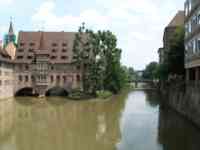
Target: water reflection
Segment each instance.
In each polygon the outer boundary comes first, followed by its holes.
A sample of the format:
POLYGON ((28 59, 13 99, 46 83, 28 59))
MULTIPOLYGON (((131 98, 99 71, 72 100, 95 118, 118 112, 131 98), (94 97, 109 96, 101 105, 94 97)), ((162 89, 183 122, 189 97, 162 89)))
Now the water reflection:
POLYGON ((199 143, 200 135, 200 131, 187 120, 182 118, 182 116, 178 115, 178 114, 168 108, 164 107, 162 107, 160 108, 159 119, 159 144, 160 142, 163 146, 163 150, 199 150, 200 148, 200 141, 199 143))
POLYGON ((75 150, 147 150, 197 150, 200 148, 200 144, 198 141, 200 138, 200 131, 189 122, 174 112, 167 108, 160 107, 159 102, 160 99, 154 91, 134 91, 127 94, 115 96, 112 100, 104 101, 67 101, 66 99, 58 98, 53 98, 45 100, 34 99, 29 97, 20 98, 16 100, 10 99, 11 100, 0 101, 0 150, 75 150))
MULTIPOLYGON (((81 102, 71 101, 67 101, 63 99, 56 100, 57 102, 55 103, 50 100, 46 101, 39 101, 35 102, 35 100, 26 101, 27 98, 15 101, 11 101, 14 107, 9 112, 13 115, 12 119, 12 125, 14 125, 14 130, 8 130, 9 136, 5 143, 0 139, 0 150, 63 150, 67 149, 76 150, 105 150, 110 150, 115 149, 115 145, 119 140, 120 136, 119 127, 119 120, 121 112, 124 107, 124 96, 121 97, 114 97, 113 100, 107 101, 85 101, 81 102)), ((4 113, 5 118, 2 122, 7 124, 9 120, 6 116, 8 115, 4 113)), ((7 108, 5 106, 6 101, 1 102, 4 106, 3 108, 7 108)), ((0 129, 6 131, 6 125, 0 129)), ((2 133, 0 136, 3 137, 2 133)))
POLYGON ((196 150, 200 149, 200 145, 199 141, 200 137, 200 130, 194 127, 189 121, 184 119, 184 118, 168 108, 164 108, 159 106, 159 102, 160 98, 155 92, 151 91, 138 91, 130 93, 125 106, 125 110, 123 111, 120 123, 121 137, 121 141, 117 144, 118 150, 147 150, 145 149, 152 150, 196 150))
POLYGON ((118 150, 147 150, 145 149, 152 150, 157 150, 161 149, 161 148, 155 139, 157 139, 157 135, 158 113, 158 106, 156 107, 152 107, 148 101, 146 94, 147 95, 144 91, 136 91, 131 93, 130 93, 127 99, 124 112, 123 112, 120 125, 121 133, 121 140, 119 144, 118 145, 118 150))

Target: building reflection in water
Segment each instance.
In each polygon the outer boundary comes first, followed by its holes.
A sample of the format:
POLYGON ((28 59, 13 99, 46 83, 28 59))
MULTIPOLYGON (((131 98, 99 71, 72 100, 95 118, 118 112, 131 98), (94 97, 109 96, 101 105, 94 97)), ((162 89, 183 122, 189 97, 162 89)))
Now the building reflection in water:
POLYGON ((161 145, 162 143, 163 149, 164 150, 199 150, 200 148, 200 141, 199 143, 200 135, 200 130, 193 125, 187 120, 175 112, 166 107, 162 107, 160 108, 159 119, 159 133, 158 140, 161 145))
MULTIPOLYGON (((12 114, 12 118, 8 118, 9 114, 5 109, 2 115, 4 118, 1 125, 1 130, 7 131, 8 135, 9 135, 7 139, 4 145, 2 140, 0 140, 0 149, 4 150, 4 147, 13 146, 8 150, 62 150, 66 149, 73 150, 100 150, 115 149, 115 144, 119 141, 120 137, 119 126, 119 119, 124 106, 124 101, 122 100, 119 101, 114 99, 110 101, 85 101, 81 102, 71 101, 67 101, 63 99, 58 98, 53 100, 60 102, 56 103, 53 103, 49 101, 38 102, 31 101, 29 97, 29 103, 25 98, 18 101, 12 101, 11 106, 15 108, 10 108, 10 114, 12 114)), ((0 105, 6 105, 4 100, 0 105)), ((3 131, 1 131, 1 137, 3 137, 3 131)))
POLYGON ((15 139, 13 134, 14 132, 15 113, 15 108, 13 99, 8 99, 0 101, 0 146, 1 144, 0 148, 1 150, 8 149, 10 150, 15 149, 15 139), (7 141, 9 140, 10 144, 7 145, 7 141))

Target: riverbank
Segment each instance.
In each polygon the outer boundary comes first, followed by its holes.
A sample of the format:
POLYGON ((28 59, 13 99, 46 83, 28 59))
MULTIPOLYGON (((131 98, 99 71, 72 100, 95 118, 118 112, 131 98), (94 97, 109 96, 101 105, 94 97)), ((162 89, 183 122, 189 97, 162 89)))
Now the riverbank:
POLYGON ((195 83, 187 83, 181 82, 183 83, 174 83, 170 85, 165 86, 164 90, 161 91, 162 99, 163 104, 165 104, 169 106, 175 110, 179 113, 187 118, 200 128, 200 92, 199 94, 200 85, 195 83))
POLYGON ((96 96, 89 94, 79 91, 74 91, 69 94, 67 98, 71 100, 78 100, 76 101, 81 100, 79 101, 84 100, 92 99, 90 100, 96 99, 100 99, 104 100, 112 97, 116 95, 119 95, 125 92, 127 92, 125 93, 129 92, 134 89, 133 87, 129 86, 128 86, 124 88, 117 94, 113 94, 112 92, 108 91, 98 91, 96 95, 96 96))

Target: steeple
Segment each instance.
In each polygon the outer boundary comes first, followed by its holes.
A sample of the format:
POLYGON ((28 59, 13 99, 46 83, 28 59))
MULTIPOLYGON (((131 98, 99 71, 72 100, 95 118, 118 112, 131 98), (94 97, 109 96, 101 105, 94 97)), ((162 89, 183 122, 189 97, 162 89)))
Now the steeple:
POLYGON ((10 23, 9 30, 8 34, 11 35, 15 34, 14 33, 12 20, 12 18, 11 16, 10 23))

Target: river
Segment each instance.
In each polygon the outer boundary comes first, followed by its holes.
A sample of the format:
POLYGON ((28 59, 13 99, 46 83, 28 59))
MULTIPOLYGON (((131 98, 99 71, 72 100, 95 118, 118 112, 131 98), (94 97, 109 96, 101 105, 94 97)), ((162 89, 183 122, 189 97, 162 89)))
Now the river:
POLYGON ((200 130, 195 127, 191 123, 175 112, 166 107, 160 106, 160 99, 154 91, 133 91, 131 92, 112 97, 110 100, 104 100, 72 101, 57 97, 43 100, 29 97, 5 100, 0 101, 0 150, 200 150, 200 130))

